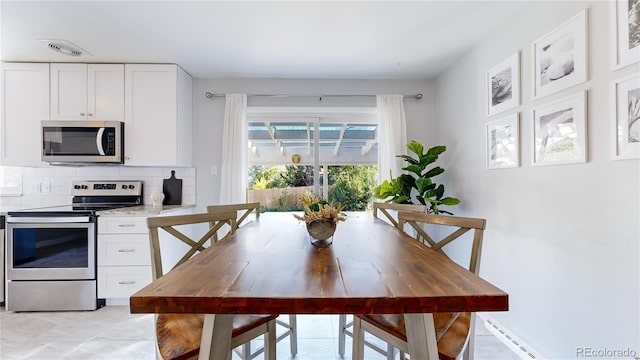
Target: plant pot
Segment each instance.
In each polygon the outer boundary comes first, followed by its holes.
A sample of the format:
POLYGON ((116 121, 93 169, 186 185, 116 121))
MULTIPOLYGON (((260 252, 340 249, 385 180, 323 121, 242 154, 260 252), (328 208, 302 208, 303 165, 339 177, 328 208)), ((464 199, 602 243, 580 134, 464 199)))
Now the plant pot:
POLYGON ((330 220, 326 219, 316 219, 306 223, 308 234, 309 232, 311 243, 315 246, 324 247, 328 246, 332 244, 333 237, 336 227, 336 223, 330 220))

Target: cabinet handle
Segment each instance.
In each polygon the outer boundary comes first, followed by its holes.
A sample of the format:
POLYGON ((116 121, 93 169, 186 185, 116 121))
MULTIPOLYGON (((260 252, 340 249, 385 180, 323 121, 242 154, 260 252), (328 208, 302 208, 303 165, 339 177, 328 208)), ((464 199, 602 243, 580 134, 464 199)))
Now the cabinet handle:
POLYGON ((119 281, 118 284, 123 285, 135 284, 135 281, 119 281))
POLYGON ((85 113, 80 113, 80 116, 85 116, 85 113))
POLYGON ((119 224, 118 227, 135 227, 135 224, 119 224))
POLYGON ((93 116, 93 114, 91 113, 86 114, 89 116, 93 116))
POLYGON ((137 250, 133 249, 119 249, 118 252, 125 253, 130 252, 134 252, 137 250))

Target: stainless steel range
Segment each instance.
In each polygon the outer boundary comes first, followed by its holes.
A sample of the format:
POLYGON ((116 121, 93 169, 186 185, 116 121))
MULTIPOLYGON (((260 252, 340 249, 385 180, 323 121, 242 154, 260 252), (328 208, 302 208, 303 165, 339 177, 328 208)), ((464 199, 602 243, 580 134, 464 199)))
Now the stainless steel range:
POLYGON ((74 310, 94 310, 105 305, 103 299, 97 299, 96 261, 97 237, 97 211, 143 204, 143 183, 139 181, 77 181, 72 184, 72 204, 68 206, 55 207, 9 212, 6 219, 6 274, 7 278, 6 299, 6 311, 51 311, 74 310))

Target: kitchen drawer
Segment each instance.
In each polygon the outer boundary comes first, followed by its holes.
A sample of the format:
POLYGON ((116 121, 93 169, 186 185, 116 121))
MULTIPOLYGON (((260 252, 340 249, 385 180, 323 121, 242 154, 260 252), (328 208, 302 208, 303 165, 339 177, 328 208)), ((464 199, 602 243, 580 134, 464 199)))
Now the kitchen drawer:
POLYGON ((147 234, 148 230, 146 222, 146 217, 100 217, 98 224, 98 233, 101 234, 115 233, 119 234, 128 233, 142 233, 147 234))
POLYGON ((146 234, 107 234, 98 236, 98 266, 107 266, 140 265, 151 266, 151 261, 149 239, 146 234))
POLYGON ((98 298, 128 298, 134 293, 152 282, 152 273, 151 266, 125 266, 121 267, 98 267, 98 298))

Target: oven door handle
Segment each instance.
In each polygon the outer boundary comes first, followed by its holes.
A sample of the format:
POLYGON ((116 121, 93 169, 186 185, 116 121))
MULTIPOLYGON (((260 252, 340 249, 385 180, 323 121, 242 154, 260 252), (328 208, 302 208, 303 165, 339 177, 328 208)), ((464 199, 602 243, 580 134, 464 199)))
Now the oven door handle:
POLYGON ((20 217, 11 216, 7 216, 7 223, 89 223, 93 222, 92 217, 90 216, 81 216, 59 217, 26 217, 18 216, 20 217))

